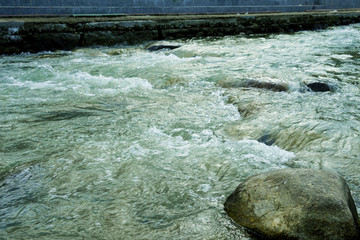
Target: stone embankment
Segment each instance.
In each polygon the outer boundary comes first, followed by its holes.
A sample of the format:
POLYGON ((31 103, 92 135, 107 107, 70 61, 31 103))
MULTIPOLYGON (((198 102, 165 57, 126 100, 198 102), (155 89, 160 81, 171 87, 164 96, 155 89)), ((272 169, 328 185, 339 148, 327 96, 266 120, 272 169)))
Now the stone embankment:
POLYGON ((174 15, 152 16, 115 16, 85 17, 52 17, 4 18, 0 18, 0 54, 11 54, 25 52, 32 52, 62 50, 69 50, 79 47, 102 46, 110 46, 120 44, 135 44, 148 41, 211 36, 219 36, 244 34, 248 35, 253 34, 286 33, 304 30, 313 30, 326 28, 330 26, 346 25, 360 22, 360 11, 354 10, 345 11, 286 13, 244 14, 210 15, 174 15))

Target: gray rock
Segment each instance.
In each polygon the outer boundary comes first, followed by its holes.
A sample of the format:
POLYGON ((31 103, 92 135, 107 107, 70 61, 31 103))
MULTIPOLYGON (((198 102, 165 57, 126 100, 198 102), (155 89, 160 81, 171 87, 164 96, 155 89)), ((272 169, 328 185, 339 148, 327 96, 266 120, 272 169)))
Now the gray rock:
POLYGON ((224 88, 253 88, 264 89, 273 91, 278 92, 288 91, 288 87, 287 84, 280 82, 265 81, 261 80, 253 79, 247 79, 245 80, 237 81, 239 80, 230 81, 224 81, 219 83, 220 86, 224 88))
POLYGON ((321 240, 325 239, 329 240, 348 239, 359 239, 359 223, 357 211, 349 189, 347 183, 341 176, 334 172, 322 170, 302 169, 287 169, 267 172, 249 178, 239 185, 236 189, 227 199, 225 203, 225 211, 235 222, 249 230, 266 238, 271 239, 302 239, 321 240))

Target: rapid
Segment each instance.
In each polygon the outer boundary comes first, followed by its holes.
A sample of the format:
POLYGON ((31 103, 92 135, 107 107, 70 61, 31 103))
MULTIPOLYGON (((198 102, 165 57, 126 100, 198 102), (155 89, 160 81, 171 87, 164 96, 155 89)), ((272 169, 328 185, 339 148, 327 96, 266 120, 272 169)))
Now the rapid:
POLYGON ((0 57, 0 239, 252 239, 251 235, 233 223, 222 208, 225 200, 241 181, 254 174, 274 169, 289 168, 305 168, 335 170, 347 180, 359 213, 360 205, 360 24, 317 31, 308 31, 289 34, 238 36, 176 40, 162 43, 181 46, 172 50, 146 51, 147 45, 104 47, 32 54, 27 53, 0 57), (287 85, 287 91, 274 91, 240 85, 236 87, 224 87, 227 82, 241 83, 249 79, 287 85), (323 82, 332 86, 331 92, 312 92, 305 85, 312 82, 323 82))

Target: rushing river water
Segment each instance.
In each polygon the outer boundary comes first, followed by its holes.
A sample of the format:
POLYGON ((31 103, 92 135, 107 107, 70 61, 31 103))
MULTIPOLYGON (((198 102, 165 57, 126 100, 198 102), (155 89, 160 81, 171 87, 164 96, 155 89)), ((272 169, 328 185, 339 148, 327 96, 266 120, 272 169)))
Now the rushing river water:
POLYGON ((273 169, 302 167, 333 170, 344 176, 349 184, 358 209, 360 204, 360 24, 314 32, 249 37, 239 36, 176 41, 168 43, 182 46, 176 49, 151 52, 146 50, 144 45, 127 47, 80 49, 76 51, 3 56, 0 60, 0 239, 253 239, 244 230, 234 225, 222 208, 224 201, 240 182, 250 175, 273 169), (279 92, 240 85, 250 79, 280 84, 288 87, 287 91, 279 92), (314 92, 306 90, 305 83, 324 82, 332 86, 332 92, 314 92))

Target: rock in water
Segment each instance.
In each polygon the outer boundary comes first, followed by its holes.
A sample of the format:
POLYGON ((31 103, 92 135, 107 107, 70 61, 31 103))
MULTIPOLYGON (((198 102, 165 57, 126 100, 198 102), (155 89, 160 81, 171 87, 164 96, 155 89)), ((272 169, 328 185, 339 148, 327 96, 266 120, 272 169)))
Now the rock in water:
POLYGON ((242 80, 234 79, 233 81, 229 81, 227 80, 219 82, 219 85, 224 88, 252 88, 265 89, 277 92, 281 92, 288 91, 288 86, 286 83, 280 82, 274 82, 270 80, 256 79, 248 79, 242 80))
POLYGON ((155 45, 153 46, 149 47, 145 50, 152 51, 168 50, 172 50, 181 47, 177 45, 155 45))
POLYGON ((281 92, 284 91, 288 91, 288 86, 285 85, 280 83, 266 82, 262 82, 253 80, 249 80, 247 83, 247 86, 250 87, 263 89, 267 89, 269 90, 281 92))
POLYGON ((304 84, 313 91, 316 92, 330 92, 331 90, 331 89, 330 85, 329 85, 325 83, 317 82, 312 82, 314 83, 304 84))
POLYGON ((225 211, 235 222, 249 230, 266 238, 271 239, 291 239, 332 240, 359 239, 359 227, 357 211, 347 183, 341 176, 334 172, 322 170, 304 169, 287 169, 272 171, 253 176, 249 178, 239 185, 236 189, 227 199, 225 203, 225 211))

